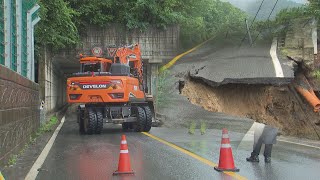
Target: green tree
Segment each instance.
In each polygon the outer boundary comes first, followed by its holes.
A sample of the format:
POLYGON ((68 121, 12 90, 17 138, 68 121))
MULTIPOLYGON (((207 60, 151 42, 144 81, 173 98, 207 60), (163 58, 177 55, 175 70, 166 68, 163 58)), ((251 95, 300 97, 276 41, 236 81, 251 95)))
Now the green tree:
POLYGON ((69 7, 67 3, 62 0, 49 0, 51 1, 43 0, 39 0, 39 5, 41 6, 40 13, 41 20, 37 26, 36 31, 36 42, 38 46, 46 45, 56 50, 60 48, 64 48, 69 46, 73 46, 77 44, 79 40, 79 37, 77 29, 72 19, 78 14, 69 7))
POLYGON ((243 26, 243 22, 245 15, 242 11, 232 6, 231 4, 217 0, 200 0, 196 1, 192 0, 53 0, 47 1, 43 0, 39 0, 41 7, 40 15, 42 20, 39 24, 36 32, 37 36, 37 44, 49 45, 56 49, 72 46, 77 44, 79 40, 79 32, 85 32, 88 25, 97 25, 102 27, 106 27, 112 23, 119 23, 124 25, 129 30, 138 29, 143 31, 150 27, 165 28, 169 25, 176 24, 180 25, 181 29, 181 36, 182 44, 186 47, 192 46, 225 29, 229 29, 235 31, 240 30, 243 26))
POLYGON ((318 0, 309 0, 309 13, 313 15, 319 19, 320 19, 320 1, 318 0))
POLYGON ((181 26, 182 43, 187 47, 204 40, 216 33, 223 28, 238 27, 240 22, 243 23, 244 13, 230 4, 216 0, 200 0, 196 1, 192 0, 120 0, 116 1, 112 0, 81 0, 66 0, 70 5, 79 15, 74 21, 79 29, 82 31, 90 24, 102 26, 106 26, 112 23, 119 23, 125 25, 128 30, 135 29, 139 29, 142 31, 151 26, 162 28, 166 28, 167 25, 178 24, 181 26))

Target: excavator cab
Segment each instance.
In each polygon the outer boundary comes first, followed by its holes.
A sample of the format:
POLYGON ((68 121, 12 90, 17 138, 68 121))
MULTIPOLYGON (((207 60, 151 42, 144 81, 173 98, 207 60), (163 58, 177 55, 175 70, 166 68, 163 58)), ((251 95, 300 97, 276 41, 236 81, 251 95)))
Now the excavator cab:
POLYGON ((125 64, 121 64, 120 62, 116 63, 113 63, 110 68, 110 72, 112 76, 130 76, 130 68, 129 66, 125 64))
POLYGON ((81 73, 96 72, 110 72, 110 68, 112 64, 112 61, 108 59, 103 58, 91 57, 85 57, 80 59, 80 71, 81 73))

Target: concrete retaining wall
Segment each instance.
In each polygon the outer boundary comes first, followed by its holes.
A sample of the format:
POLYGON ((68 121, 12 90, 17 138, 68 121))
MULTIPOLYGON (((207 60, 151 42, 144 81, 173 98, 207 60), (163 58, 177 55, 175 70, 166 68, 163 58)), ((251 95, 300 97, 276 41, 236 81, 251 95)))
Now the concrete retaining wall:
MULTIPOLYGON (((49 114, 58 110, 66 104, 66 77, 65 77, 63 72, 59 66, 59 64, 55 63, 51 51, 44 47, 43 50, 41 58, 39 61, 39 75, 40 95, 40 99, 44 101, 44 110, 45 114, 49 114)), ((45 121, 47 119, 45 118, 41 118, 41 122, 45 121)))
POLYGON ((138 43, 140 44, 142 53, 142 58, 144 59, 144 63, 148 63, 152 64, 157 63, 161 63, 171 59, 176 56, 179 52, 180 44, 180 29, 178 25, 170 26, 165 29, 160 29, 151 27, 146 30, 142 32, 138 30, 128 31, 124 26, 117 24, 112 24, 104 28, 95 26, 88 26, 85 34, 81 36, 82 45, 77 48, 71 49, 64 49, 62 50, 54 56, 54 61, 59 63, 66 74, 70 74, 78 71, 79 64, 79 60, 78 56, 80 53, 84 54, 91 55, 91 49, 98 46, 102 48, 104 52, 103 56, 107 56, 107 48, 111 46, 116 46, 127 45, 138 43))
POLYGON ((176 56, 179 52, 180 44, 180 28, 176 25, 170 26, 165 29, 162 29, 151 27, 142 32, 138 30, 129 31, 123 25, 117 24, 110 24, 109 26, 103 27, 92 26, 86 27, 87 31, 81 37, 82 45, 77 48, 71 49, 66 49, 62 50, 53 57, 53 61, 60 66, 63 72, 68 75, 79 71, 79 54, 91 55, 91 51, 93 47, 101 47, 105 53, 101 56, 109 56, 107 51, 108 47, 134 44, 139 43, 141 47, 143 63, 144 63, 144 71, 145 75, 144 81, 147 85, 150 93, 155 95, 153 89, 155 89, 158 71, 157 70, 160 64, 169 60, 176 56))
POLYGON ((40 105, 39 96, 39 85, 29 80, 9 69, 1 65, 0 66, 0 165, 6 163, 10 157, 11 154, 17 153, 29 138, 29 137, 39 126, 39 103, 40 105))
POLYGON ((102 47, 105 51, 108 46, 113 45, 120 46, 118 45, 123 45, 139 43, 141 47, 142 51, 142 55, 143 59, 149 59, 149 63, 161 63, 162 59, 171 58, 177 54, 179 47, 179 41, 180 31, 178 26, 171 26, 166 29, 153 28, 149 28, 145 31, 142 32, 138 30, 130 31, 126 30, 123 26, 119 25, 110 25, 110 27, 105 28, 101 28, 93 26, 89 27, 86 35, 82 37, 83 46, 80 48, 82 51, 89 52, 95 46, 102 47))

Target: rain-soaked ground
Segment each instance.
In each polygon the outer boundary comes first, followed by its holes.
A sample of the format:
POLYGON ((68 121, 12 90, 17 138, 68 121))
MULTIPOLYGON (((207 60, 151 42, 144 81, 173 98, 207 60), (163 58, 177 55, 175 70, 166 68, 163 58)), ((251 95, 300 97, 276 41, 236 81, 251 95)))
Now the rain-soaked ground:
POLYGON ((135 176, 128 176, 120 177, 111 175, 117 169, 119 152, 120 137, 123 133, 120 126, 106 127, 101 135, 84 136, 79 135, 77 126, 74 115, 66 115, 66 121, 57 138, 36 179, 127 179, 222 179, 228 175, 218 173, 213 170, 213 168, 197 160, 170 147, 150 138, 145 135, 140 133, 130 132, 125 133, 128 141, 132 167, 135 172, 135 176))
MULTIPOLYGON (((280 140, 273 148, 272 155, 272 160, 271 164, 264 163, 264 157, 260 154, 260 163, 250 163, 245 160, 250 154, 252 150, 253 136, 248 135, 244 138, 245 134, 233 132, 229 132, 234 155, 235 165, 241 170, 238 174, 249 179, 280 180, 319 179, 320 175, 319 169, 320 165, 320 147, 316 148, 289 143, 284 142, 280 140)), ((175 144, 199 155, 214 162, 219 162, 219 153, 221 137, 221 130, 208 130, 207 134, 202 136, 199 131, 196 135, 188 135, 185 129, 176 129, 176 130, 160 128, 155 129, 150 133, 175 144)), ((261 154, 263 154, 263 150, 261 154)))
MULTIPOLYGON (((79 135, 74 112, 69 112, 66 116, 66 121, 59 134, 36 179, 132 179, 232 179, 236 178, 223 173, 219 173, 210 166, 184 153, 147 136, 141 133, 129 132, 123 133, 120 126, 111 126, 105 127, 101 135, 79 135), (120 139, 121 134, 126 134, 131 158, 131 163, 132 167, 135 172, 135 176, 113 176, 112 173, 117 169, 120 139)), ((280 142, 274 146, 271 164, 265 164, 260 156, 261 163, 249 163, 244 160, 250 153, 252 149, 252 137, 248 136, 243 140, 245 133, 233 132, 229 132, 233 149, 235 164, 241 170, 238 174, 247 179, 317 179, 320 175, 319 169, 320 165, 320 149, 280 142)), ((219 162, 219 152, 221 136, 221 130, 209 129, 205 135, 200 135, 200 131, 196 131, 195 135, 189 135, 186 129, 153 128, 150 133, 165 140, 188 150, 215 163, 219 162)), ((23 177, 16 177, 12 174, 10 179, 23 179, 23 177)))

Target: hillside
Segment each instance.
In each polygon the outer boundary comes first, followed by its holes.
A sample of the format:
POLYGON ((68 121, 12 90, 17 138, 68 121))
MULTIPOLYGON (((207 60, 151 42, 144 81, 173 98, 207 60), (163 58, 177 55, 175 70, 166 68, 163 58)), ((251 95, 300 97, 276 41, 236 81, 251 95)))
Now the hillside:
MULTIPOLYGON (((263 0, 226 0, 229 2, 233 5, 241 9, 246 12, 251 16, 254 17, 262 1, 263 0)), ((271 16, 271 19, 275 17, 277 13, 281 11, 283 9, 297 7, 301 6, 307 1, 303 0, 279 0, 276 7, 275 7, 274 11, 271 16)), ((263 20, 267 19, 273 8, 277 0, 265 0, 257 17, 258 20, 263 20)))

